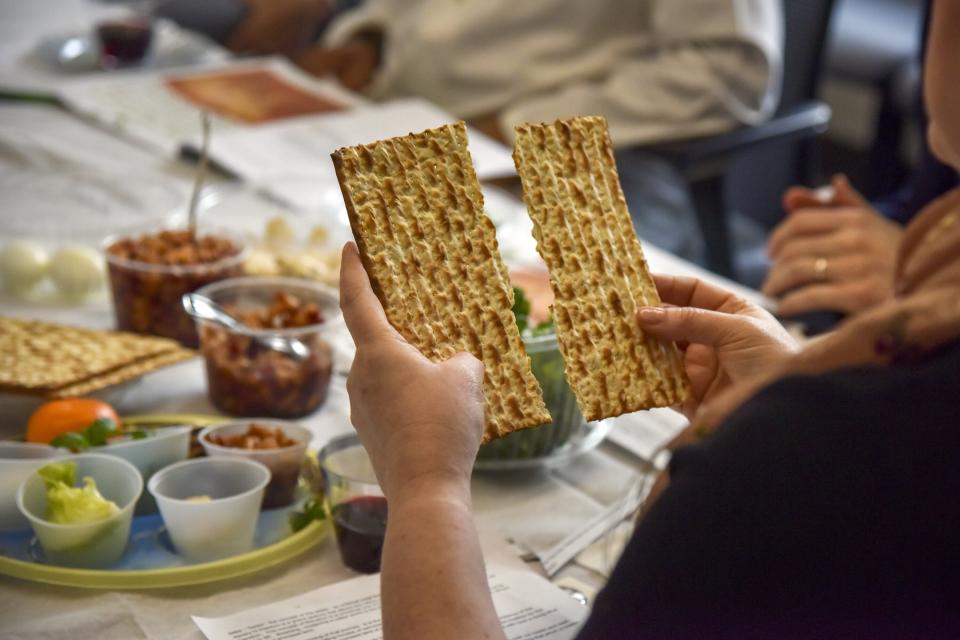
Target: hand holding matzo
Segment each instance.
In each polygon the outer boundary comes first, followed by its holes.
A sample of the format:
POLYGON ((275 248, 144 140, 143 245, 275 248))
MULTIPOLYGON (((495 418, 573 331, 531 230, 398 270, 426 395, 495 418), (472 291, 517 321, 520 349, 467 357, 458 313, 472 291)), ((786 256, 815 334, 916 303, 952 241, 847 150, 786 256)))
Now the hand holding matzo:
POLYGON ((399 490, 411 490, 425 483, 435 486, 448 481, 457 484, 468 482, 483 430, 483 365, 470 354, 461 353, 442 363, 431 362, 404 339, 388 322, 380 303, 373 291, 354 244, 344 248, 341 270, 341 304, 345 320, 358 348, 347 383, 350 398, 351 418, 372 461, 388 500, 399 490))

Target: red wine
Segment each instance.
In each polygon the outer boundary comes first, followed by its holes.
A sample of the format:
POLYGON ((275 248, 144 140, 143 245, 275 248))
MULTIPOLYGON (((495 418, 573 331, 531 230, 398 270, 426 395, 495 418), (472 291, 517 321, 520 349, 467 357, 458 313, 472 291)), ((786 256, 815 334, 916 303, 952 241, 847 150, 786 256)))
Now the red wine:
POLYGON ((148 22, 131 20, 129 21, 105 22, 98 25, 97 30, 101 45, 101 63, 106 67, 127 65, 140 62, 146 55, 152 40, 152 28, 148 22))
POLYGON ((363 573, 377 573, 380 569, 380 560, 385 537, 387 516, 387 503, 385 498, 374 496, 361 496, 347 500, 333 508, 334 526, 342 561, 348 567, 363 573))

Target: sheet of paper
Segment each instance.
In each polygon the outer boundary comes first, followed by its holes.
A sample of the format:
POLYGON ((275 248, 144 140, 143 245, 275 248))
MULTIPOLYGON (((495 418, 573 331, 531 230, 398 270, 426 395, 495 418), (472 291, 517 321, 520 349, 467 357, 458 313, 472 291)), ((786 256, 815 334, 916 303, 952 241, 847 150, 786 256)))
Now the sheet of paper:
POLYGON ((280 120, 271 119, 271 110, 279 116, 312 108, 301 103, 313 98, 336 103, 348 108, 363 104, 363 100, 330 82, 308 76, 279 57, 258 60, 212 64, 175 72, 122 72, 64 83, 58 95, 63 103, 72 110, 169 156, 177 155, 184 144, 199 135, 199 104, 210 106, 214 141, 235 132, 271 126, 280 120), (286 87, 282 95, 271 94, 254 105, 256 94, 230 84, 230 75, 259 72, 265 74, 257 79, 271 81, 276 87, 286 87), (229 108, 230 104, 217 104, 218 97, 228 90, 243 104, 238 104, 232 117, 219 116, 216 108, 229 108))
MULTIPOLYGON (((353 640, 382 640, 380 605, 380 576, 374 575, 357 578, 326 587, 286 600, 221 618, 192 617, 194 621, 209 640, 274 640, 281 637, 285 640, 315 640, 349 638, 353 640)), ((557 587, 531 572, 493 568, 488 576, 495 607, 508 639, 567 640, 573 637, 587 613, 587 609, 557 587)))
POLYGON ((659 408, 627 415, 615 419, 615 423, 608 435, 608 439, 641 459, 651 463, 659 469, 664 468, 670 457, 661 449, 684 430, 689 422, 682 414, 670 408, 659 408))
POLYGON ((4 205, 0 220, 0 239, 24 238, 40 242, 50 249, 66 244, 86 244, 95 248, 108 235, 133 226, 162 222, 175 208, 184 208, 190 193, 189 174, 160 158, 84 122, 54 106, 21 102, 0 103, 0 191, 4 205))
MULTIPOLYGON (((620 558, 626 546, 632 537, 635 523, 633 519, 628 519, 621 522, 605 536, 590 545, 576 556, 575 564, 590 570, 605 578, 609 577, 620 558)), ((561 579, 557 579, 557 584, 567 584, 561 579)))
POLYGON ((649 476, 638 477, 631 483, 622 499, 610 505, 589 519, 550 549, 538 554, 545 572, 553 578, 567 563, 600 538, 616 527, 627 517, 639 508, 653 484, 649 476))
MULTIPOLYGON (((308 210, 326 209, 342 199, 330 155, 336 149, 416 132, 457 121, 456 117, 421 99, 404 99, 385 103, 362 105, 347 111, 291 119, 253 128, 231 128, 213 136, 210 156, 222 167, 289 204, 308 210)), ((478 177, 482 180, 512 175, 515 169, 509 149, 476 130, 469 129, 469 145, 478 177)))

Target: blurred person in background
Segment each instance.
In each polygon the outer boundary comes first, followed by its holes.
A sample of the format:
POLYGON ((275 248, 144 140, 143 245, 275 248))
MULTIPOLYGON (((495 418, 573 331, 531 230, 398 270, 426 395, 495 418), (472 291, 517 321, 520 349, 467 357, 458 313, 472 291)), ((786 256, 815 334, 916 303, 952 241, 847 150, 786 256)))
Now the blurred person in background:
POLYGON ((316 75, 333 75, 346 86, 379 100, 407 96, 424 97, 493 137, 512 144, 514 125, 580 115, 602 115, 608 119, 626 200, 642 238, 683 257, 703 262, 703 242, 685 183, 670 165, 635 148, 648 144, 719 133, 742 125, 762 122, 776 110, 780 84, 783 32, 780 0, 641 0, 636 2, 563 0, 490 0, 466 2, 443 0, 367 0, 358 9, 340 14, 331 24, 321 44, 299 57, 299 64, 316 75))
POLYGON ((422 96, 495 138, 512 144, 514 125, 580 115, 603 115, 609 122, 624 191, 642 237, 686 258, 702 260, 702 241, 683 181, 667 164, 634 149, 647 144, 715 134, 743 125, 762 122, 774 112, 778 100, 782 62, 782 20, 780 0, 640 0, 635 2, 563 0, 480 0, 457 2, 446 0, 367 0, 359 8, 336 16, 320 44, 296 58, 302 66, 316 75, 337 77, 343 85, 379 100, 409 96, 422 96))
POLYGON ((553 0, 450 2, 446 0, 368 0, 362 6, 335 18, 321 45, 300 58, 301 65, 319 75, 333 74, 348 87, 381 99, 415 95, 434 102, 499 139, 512 141, 514 125, 580 115, 602 115, 608 119, 615 146, 624 147, 712 134, 766 119, 776 106, 781 58, 781 18, 778 0, 648 0, 636 2, 553 0), (370 49, 370 55, 355 56, 355 48, 370 49))
MULTIPOLYGON (((960 184, 956 169, 940 161, 930 150, 928 141, 921 136, 920 157, 916 167, 904 186, 887 197, 869 203, 842 175, 834 177, 827 189, 815 190, 797 186, 786 191, 783 203, 787 216, 772 233, 768 242, 770 268, 761 290, 778 301, 778 314, 784 317, 803 316, 815 332, 827 329, 843 316, 859 313, 893 296, 893 281, 897 252, 905 225, 930 202, 960 184), (830 315, 815 312, 836 312, 830 315)), ((918 131, 926 131, 929 123, 923 103, 921 82, 917 99, 918 131)), ((927 43, 930 3, 926 2, 921 39, 921 66, 927 43)))
POLYGON ((604 115, 609 122, 624 192, 642 238, 683 257, 703 263, 702 239, 684 181, 669 164, 637 148, 644 145, 720 133, 744 124, 757 124, 768 118, 777 107, 782 63, 782 0, 640 0, 635 2, 563 0, 364 0, 163 0, 157 13, 212 36, 237 53, 284 54, 317 76, 333 76, 344 86, 378 100, 412 96, 425 98, 491 136, 510 145, 514 125, 580 115, 604 115))
POLYGON ((172 20, 185 28, 204 34, 237 54, 248 55, 276 55, 297 56, 314 44, 323 33, 329 23, 337 14, 358 6, 362 0, 159 0, 154 9, 155 15, 172 20))

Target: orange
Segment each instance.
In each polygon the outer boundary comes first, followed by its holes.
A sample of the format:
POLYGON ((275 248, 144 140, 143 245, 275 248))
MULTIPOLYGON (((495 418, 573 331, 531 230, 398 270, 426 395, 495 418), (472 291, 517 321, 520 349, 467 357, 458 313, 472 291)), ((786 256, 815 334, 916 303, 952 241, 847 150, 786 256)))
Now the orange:
POLYGON ((26 436, 27 442, 42 443, 48 444, 61 433, 82 431, 97 419, 103 418, 112 419, 119 429, 120 420, 114 409, 107 403, 94 399, 72 398, 51 401, 44 404, 33 413, 28 422, 26 436))

